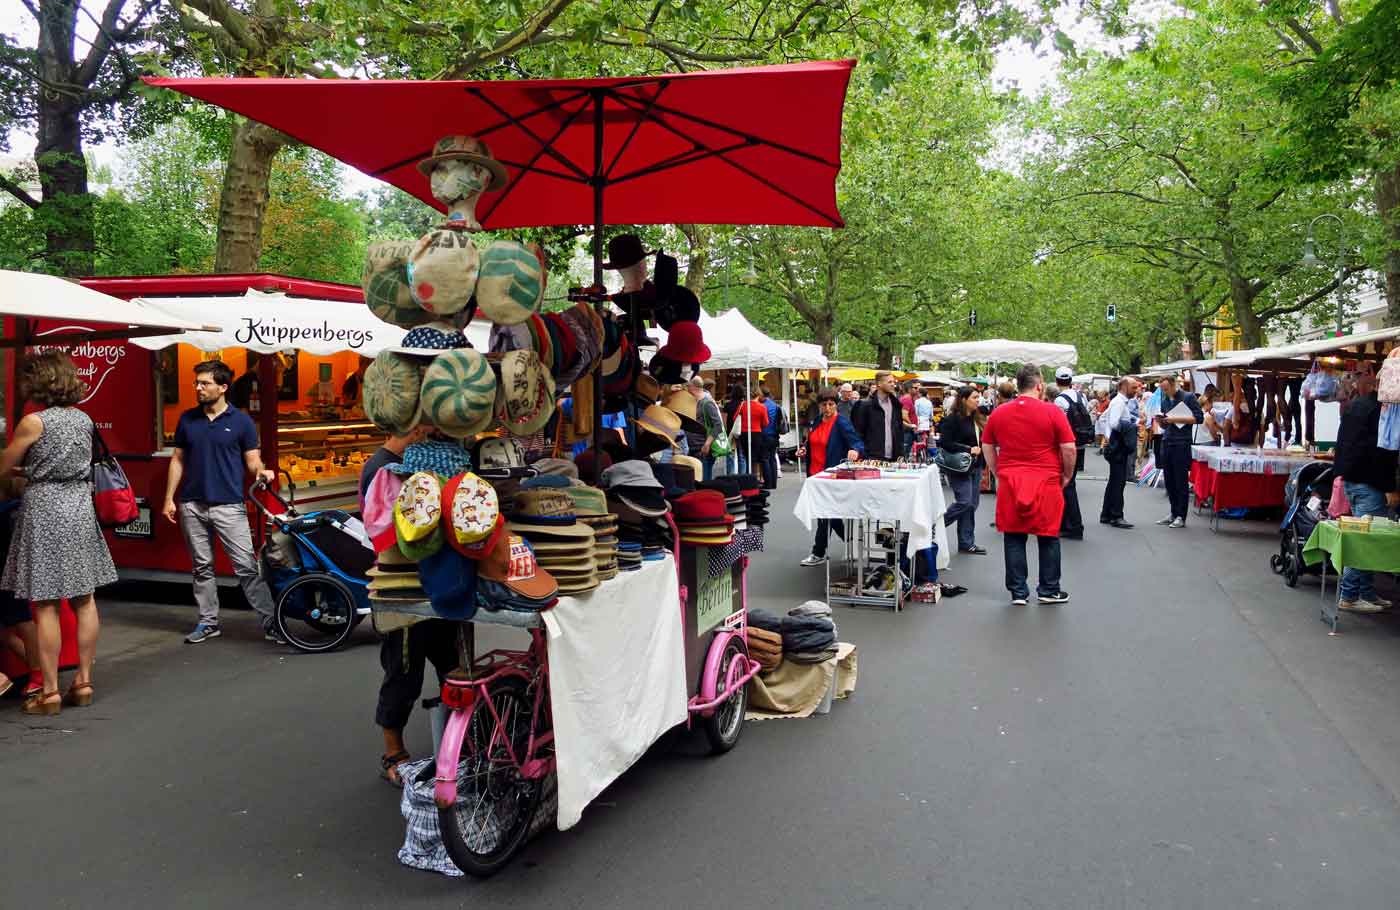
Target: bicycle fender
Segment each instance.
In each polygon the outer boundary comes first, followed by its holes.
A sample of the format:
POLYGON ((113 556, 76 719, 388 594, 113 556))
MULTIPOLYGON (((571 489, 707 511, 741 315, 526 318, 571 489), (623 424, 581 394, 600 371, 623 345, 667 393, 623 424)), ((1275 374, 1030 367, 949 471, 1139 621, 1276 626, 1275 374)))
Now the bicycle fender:
POLYGON ((447 809, 454 805, 457 799, 457 771, 460 760, 460 754, 472 712, 455 710, 450 712, 442 737, 436 758, 436 766, 434 790, 434 801, 438 808, 447 809))
MULTIPOLYGON (((713 701, 718 695, 722 682, 718 677, 721 669, 721 659, 731 639, 739 638, 742 652, 747 659, 748 651, 746 641, 739 637, 738 631, 728 630, 716 634, 708 651, 702 675, 699 697, 701 703, 713 701)), ((710 717, 716 712, 714 707, 699 712, 702 717, 710 717)))

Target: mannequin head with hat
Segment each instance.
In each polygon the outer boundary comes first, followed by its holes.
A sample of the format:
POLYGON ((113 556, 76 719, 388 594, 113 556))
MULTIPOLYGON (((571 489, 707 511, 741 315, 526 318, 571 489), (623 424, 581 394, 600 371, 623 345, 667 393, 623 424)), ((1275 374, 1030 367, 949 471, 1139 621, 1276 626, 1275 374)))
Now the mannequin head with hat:
POLYGON ((615 236, 608 241, 608 261, 602 264, 602 268, 618 271, 623 280, 622 292, 633 292, 642 290, 648 277, 647 272, 646 254, 641 241, 637 235, 629 233, 615 236))
POLYGON ((470 136, 454 135, 440 138, 435 144, 431 155, 418 163, 418 171, 429 179, 433 197, 448 207, 448 223, 474 232, 482 229, 475 215, 476 204, 483 193, 502 189, 509 180, 505 168, 492 157, 489 147, 482 140, 470 136))

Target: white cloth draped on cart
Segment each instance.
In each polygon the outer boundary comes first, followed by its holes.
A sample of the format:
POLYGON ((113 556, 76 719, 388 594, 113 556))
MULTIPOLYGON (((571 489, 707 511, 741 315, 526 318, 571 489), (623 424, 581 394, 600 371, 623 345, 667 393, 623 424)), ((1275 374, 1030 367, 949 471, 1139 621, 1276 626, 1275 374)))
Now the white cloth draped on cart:
POLYGON ((687 719, 688 687, 685 675, 685 648, 676 565, 670 556, 631 573, 623 573, 582 596, 562 596, 556 606, 542 614, 547 629, 551 703, 556 747, 559 803, 558 828, 564 831, 576 824, 587 804, 634 763, 664 732, 687 719))
POLYGON ((937 542, 939 548, 937 564, 940 569, 948 568, 950 557, 946 531, 942 519, 947 507, 937 466, 930 465, 916 472, 899 472, 876 479, 842 480, 816 475, 805 479, 794 510, 795 516, 811 531, 819 518, 859 519, 901 523, 901 530, 909 534, 908 550, 911 555, 937 542))

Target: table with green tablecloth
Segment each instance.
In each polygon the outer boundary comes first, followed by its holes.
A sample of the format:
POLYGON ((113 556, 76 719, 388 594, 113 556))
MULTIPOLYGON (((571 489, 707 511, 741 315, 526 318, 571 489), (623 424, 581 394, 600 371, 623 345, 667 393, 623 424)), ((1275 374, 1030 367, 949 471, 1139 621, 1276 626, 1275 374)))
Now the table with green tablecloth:
MULTIPOLYGON (((1326 586, 1326 562, 1330 562, 1339 576, 1347 568, 1400 574, 1400 525, 1390 522, 1375 525, 1369 530, 1342 529, 1336 521, 1328 520, 1318 523, 1306 542, 1303 551, 1303 559, 1309 565, 1323 563, 1323 592, 1326 586)), ((1331 622, 1335 631, 1338 607, 1334 601, 1330 608, 1324 608, 1323 618, 1331 622)))

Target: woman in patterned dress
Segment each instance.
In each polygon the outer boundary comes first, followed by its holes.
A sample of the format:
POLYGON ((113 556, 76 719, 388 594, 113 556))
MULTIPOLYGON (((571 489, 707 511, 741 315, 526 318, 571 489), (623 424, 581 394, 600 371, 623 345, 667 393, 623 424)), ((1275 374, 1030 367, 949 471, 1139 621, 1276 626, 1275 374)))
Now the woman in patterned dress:
POLYGON ((38 658, 43 677, 43 690, 24 705, 25 714, 58 714, 61 705, 86 706, 93 700, 92 668, 100 625, 93 590, 118 579, 110 554, 99 528, 92 498, 91 467, 93 420, 75 406, 85 391, 69 355, 50 351, 27 359, 20 368, 19 394, 44 408, 22 418, 8 447, 0 455, 0 474, 9 474, 18 467, 26 480, 17 523, 0 587, 31 602, 38 633, 38 658), (79 668, 66 695, 58 692, 58 665, 61 642, 59 606, 66 598, 77 619, 79 668))

